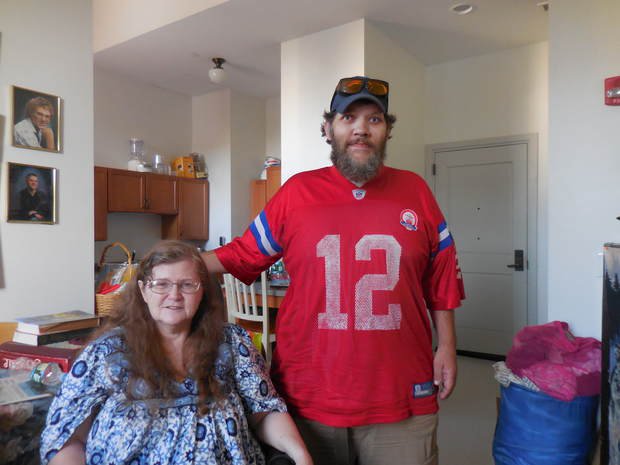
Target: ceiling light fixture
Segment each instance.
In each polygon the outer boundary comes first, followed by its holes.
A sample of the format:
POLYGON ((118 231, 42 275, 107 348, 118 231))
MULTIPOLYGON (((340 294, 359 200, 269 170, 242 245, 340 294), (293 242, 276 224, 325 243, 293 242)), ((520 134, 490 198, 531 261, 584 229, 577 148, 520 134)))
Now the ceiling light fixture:
POLYGON ((458 15, 465 15, 470 13, 474 11, 475 6, 470 4, 464 3, 456 3, 450 7, 450 10, 454 13, 458 15))
POLYGON ((216 57, 211 59, 215 65, 212 69, 210 69, 208 73, 211 81, 216 84, 220 84, 225 80, 227 75, 225 70, 222 68, 222 64, 226 62, 225 58, 216 57))

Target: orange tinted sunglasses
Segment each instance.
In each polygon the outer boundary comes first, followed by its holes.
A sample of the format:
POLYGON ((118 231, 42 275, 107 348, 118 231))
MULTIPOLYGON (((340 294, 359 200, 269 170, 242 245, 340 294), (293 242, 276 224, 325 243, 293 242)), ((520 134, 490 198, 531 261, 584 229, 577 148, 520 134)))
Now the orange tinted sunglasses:
POLYGON ((355 94, 360 92, 365 88, 370 94, 381 97, 388 95, 389 91, 389 83, 383 80, 364 78, 358 78, 344 78, 340 80, 336 88, 337 92, 342 94, 349 95, 355 94))

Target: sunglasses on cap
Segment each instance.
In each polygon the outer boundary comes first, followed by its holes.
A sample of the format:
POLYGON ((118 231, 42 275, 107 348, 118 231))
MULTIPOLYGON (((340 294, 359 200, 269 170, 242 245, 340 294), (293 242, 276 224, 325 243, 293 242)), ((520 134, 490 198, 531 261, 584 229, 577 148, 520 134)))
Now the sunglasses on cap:
POLYGON ((385 81, 371 78, 361 77, 354 77, 350 78, 344 78, 340 80, 335 91, 345 95, 355 94, 360 92, 365 88, 369 93, 378 97, 388 96, 389 90, 389 83, 385 81))
POLYGON ((330 111, 336 111, 341 114, 345 112, 347 107, 355 101, 363 99, 372 101, 379 106, 384 113, 387 113, 388 105, 389 83, 385 81, 361 76, 344 78, 339 81, 334 92, 330 105, 330 111))

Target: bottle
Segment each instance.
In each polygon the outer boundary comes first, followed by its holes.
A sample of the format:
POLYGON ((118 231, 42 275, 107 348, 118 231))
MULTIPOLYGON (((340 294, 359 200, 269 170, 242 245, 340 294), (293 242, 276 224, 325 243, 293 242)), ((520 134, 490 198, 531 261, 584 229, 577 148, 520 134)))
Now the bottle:
POLYGON ((34 367, 31 374, 31 380, 38 383, 48 386, 55 386, 61 383, 63 375, 62 371, 58 364, 54 363, 40 363, 34 367))

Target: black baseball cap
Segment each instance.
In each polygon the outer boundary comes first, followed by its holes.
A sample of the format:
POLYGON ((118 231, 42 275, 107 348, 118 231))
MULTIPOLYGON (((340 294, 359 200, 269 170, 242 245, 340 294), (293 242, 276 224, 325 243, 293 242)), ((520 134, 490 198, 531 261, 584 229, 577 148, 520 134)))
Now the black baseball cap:
POLYGON ((387 81, 361 76, 355 76, 353 77, 340 79, 340 80, 334 92, 330 105, 330 111, 335 111, 339 113, 344 113, 350 104, 359 100, 367 100, 377 104, 384 114, 388 112, 388 106, 389 84, 387 81))

